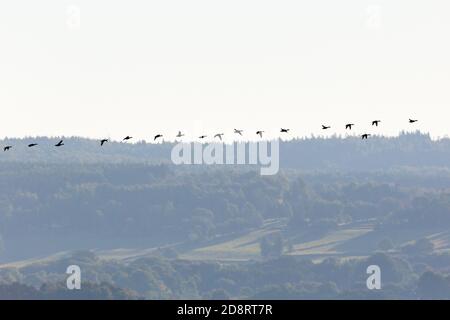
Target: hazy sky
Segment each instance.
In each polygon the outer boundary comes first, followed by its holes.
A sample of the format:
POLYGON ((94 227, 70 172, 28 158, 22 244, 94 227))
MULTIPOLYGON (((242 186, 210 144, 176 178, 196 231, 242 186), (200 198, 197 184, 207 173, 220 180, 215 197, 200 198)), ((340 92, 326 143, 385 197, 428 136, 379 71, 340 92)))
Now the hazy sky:
POLYGON ((280 127, 292 128, 294 135, 322 134, 321 123, 333 125, 333 132, 344 133, 343 126, 347 121, 356 123, 355 133, 376 132, 392 135, 403 129, 417 128, 439 137, 450 133, 450 4, 449 0, 435 1, 391 0, 387 1, 343 0, 293 1, 237 0, 166 0, 162 1, 62 0, 17 0, 0 2, 0 136, 71 135, 120 138, 129 134, 142 139, 149 139, 158 132, 173 137, 180 128, 189 136, 226 132, 230 137, 233 127, 245 129, 252 137, 257 129, 266 130, 271 137, 277 135, 280 127), (377 130, 372 129, 369 121, 380 118, 384 124, 377 130), (407 122, 409 117, 420 119, 420 123, 412 127, 407 122))

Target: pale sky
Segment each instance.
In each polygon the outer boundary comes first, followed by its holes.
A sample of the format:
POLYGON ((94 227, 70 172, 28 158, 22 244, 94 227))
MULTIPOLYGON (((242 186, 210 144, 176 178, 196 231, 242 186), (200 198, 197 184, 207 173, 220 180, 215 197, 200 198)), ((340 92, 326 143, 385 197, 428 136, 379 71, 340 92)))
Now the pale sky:
POLYGON ((403 129, 420 129, 438 137, 450 134, 450 4, 449 0, 435 1, 393 0, 385 1, 345 0, 293 1, 281 0, 204 0, 124 1, 102 0, 16 0, 0 2, 0 136, 71 135, 120 139, 126 135, 149 140, 159 132, 172 139, 178 130, 184 130, 188 138, 222 132, 232 137, 232 128, 242 128, 253 138, 255 130, 265 130, 269 137, 277 136, 280 127, 292 128, 292 136, 322 134, 321 123, 334 126, 328 133, 345 133, 343 127, 346 122, 356 123, 355 133, 381 133, 393 136, 403 129), (383 121, 381 128, 373 129, 369 123, 377 118, 383 121), (409 117, 420 119, 419 124, 412 126, 407 123, 409 117))

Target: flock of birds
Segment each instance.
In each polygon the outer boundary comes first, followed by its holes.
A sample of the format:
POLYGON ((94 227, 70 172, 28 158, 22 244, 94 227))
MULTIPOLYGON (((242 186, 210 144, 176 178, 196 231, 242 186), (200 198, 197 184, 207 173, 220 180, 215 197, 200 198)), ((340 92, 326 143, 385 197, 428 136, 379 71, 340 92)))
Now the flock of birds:
MULTIPOLYGON (((234 129, 234 134, 239 134, 237 135, 243 136, 244 130, 238 129, 234 129)), ((221 142, 224 135, 224 133, 218 133, 214 135, 214 138, 218 138, 221 142)), ((378 127, 382 120, 372 120, 372 126, 376 126, 378 127)), ((349 123, 345 125, 345 130, 351 130, 355 124, 349 123)), ((163 138, 163 134, 156 134, 153 140, 156 141, 159 139, 163 138)), ((64 141, 60 140, 57 144, 53 145, 56 147, 60 147, 64 146, 64 141)), ((290 129, 285 128, 281 128, 279 133, 289 133, 290 129)), ((12 145, 8 145, 3 148, 4 152, 11 150, 13 147, 12 145)), ((256 131, 256 135, 258 135, 262 138, 265 131, 261 130, 256 131)), ((366 133, 361 135, 361 139, 367 139, 372 135, 366 133)), ((110 140, 108 139, 100 139, 100 146, 102 146, 110 140)), ((326 125, 322 125, 322 130, 326 130, 331 129, 331 126, 326 125)), ((30 148, 38 146, 37 142, 26 145, 30 148)), ((184 135, 180 130, 175 138, 180 138, 184 136, 184 135)), ((134 138, 130 136, 126 136, 122 141, 128 141, 134 138)), ((409 123, 412 124, 419 120, 409 119, 409 123)), ((202 139, 207 138, 207 135, 202 135, 197 138, 202 139)))

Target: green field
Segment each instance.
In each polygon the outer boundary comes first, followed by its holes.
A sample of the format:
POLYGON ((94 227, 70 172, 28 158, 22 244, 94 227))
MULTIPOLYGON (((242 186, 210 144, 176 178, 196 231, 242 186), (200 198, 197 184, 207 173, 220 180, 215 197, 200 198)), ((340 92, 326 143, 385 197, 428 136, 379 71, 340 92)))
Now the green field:
MULTIPOLYGON (((397 248, 411 243, 417 239, 426 237, 434 242, 436 252, 450 252, 450 231, 429 231, 399 230, 393 234, 388 231, 374 229, 370 224, 359 224, 343 225, 330 232, 312 232, 305 234, 291 234, 285 231, 286 225, 284 220, 267 220, 261 228, 237 235, 225 235, 205 243, 195 245, 182 243, 173 244, 162 247, 136 248, 119 248, 111 250, 93 250, 101 259, 112 260, 132 261, 136 259, 160 254, 161 250, 167 248, 174 248, 178 253, 178 258, 188 260, 244 261, 261 259, 260 246, 261 239, 275 233, 281 233, 285 242, 289 242, 292 244, 289 250, 285 250, 284 254, 310 258, 314 261, 319 261, 327 257, 338 257, 342 259, 358 259, 369 255, 376 251, 378 243, 385 238, 392 239, 397 248)), ((7 268, 11 267, 20 268, 31 265, 46 264, 71 254, 68 252, 60 252, 49 256, 19 261, 1 265, 0 268, 7 268)), ((392 254, 398 250, 391 250, 392 254)))

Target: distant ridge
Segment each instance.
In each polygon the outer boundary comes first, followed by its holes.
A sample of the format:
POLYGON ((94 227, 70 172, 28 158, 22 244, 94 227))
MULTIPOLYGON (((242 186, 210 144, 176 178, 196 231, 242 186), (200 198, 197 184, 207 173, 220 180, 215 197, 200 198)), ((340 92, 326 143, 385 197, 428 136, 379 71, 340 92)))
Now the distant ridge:
MULTIPOLYGON (((280 141, 280 168, 292 168, 310 170, 374 170, 404 166, 420 167, 427 166, 450 168, 450 138, 445 138, 434 140, 427 134, 423 134, 419 132, 409 133, 402 132, 399 136, 393 137, 372 136, 369 141, 361 143, 361 136, 354 136, 343 138, 338 136, 328 137, 317 137, 299 138, 286 141, 280 141)), ((129 163, 171 164, 171 151, 175 143, 171 142, 150 143, 139 141, 132 144, 110 141, 101 148, 99 140, 74 137, 64 137, 64 148, 54 148, 55 138, 39 137, 32 138, 0 140, 1 144, 15 145, 14 150, 0 153, 0 162, 23 162, 80 163, 129 163), (31 141, 38 144, 40 148, 28 148, 31 141)))

